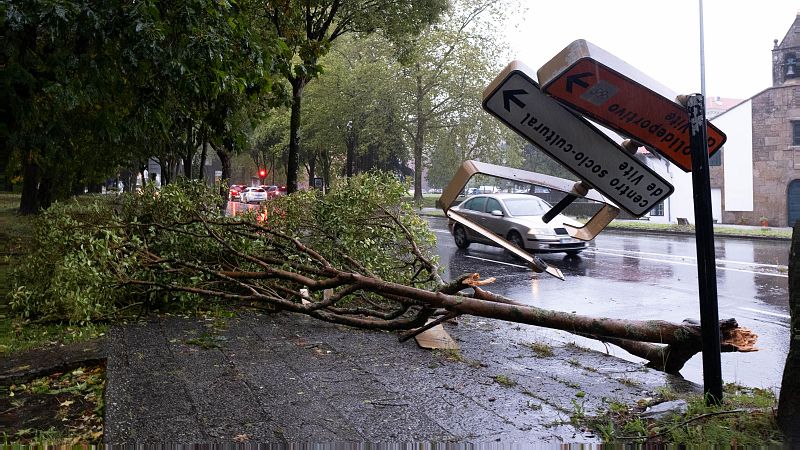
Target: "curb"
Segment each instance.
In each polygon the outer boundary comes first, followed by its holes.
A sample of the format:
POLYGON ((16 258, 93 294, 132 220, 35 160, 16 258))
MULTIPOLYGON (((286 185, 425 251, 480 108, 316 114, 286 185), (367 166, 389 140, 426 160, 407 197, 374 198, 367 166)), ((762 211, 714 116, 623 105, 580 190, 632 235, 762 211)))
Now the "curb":
POLYGON ((107 357, 106 339, 102 337, 86 341, 76 342, 64 345, 59 345, 42 348, 33 349, 5 355, 0 362, 0 386, 6 386, 16 383, 23 383, 56 372, 64 372, 78 368, 82 366, 104 363, 107 357))

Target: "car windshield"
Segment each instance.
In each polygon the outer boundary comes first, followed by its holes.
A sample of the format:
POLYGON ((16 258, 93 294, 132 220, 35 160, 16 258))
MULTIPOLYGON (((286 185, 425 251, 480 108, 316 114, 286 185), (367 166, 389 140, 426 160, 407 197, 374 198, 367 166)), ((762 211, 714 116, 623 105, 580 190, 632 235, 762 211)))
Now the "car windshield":
POLYGON ((531 196, 530 198, 513 198, 505 199, 504 202, 509 212, 512 216, 536 216, 543 215, 546 211, 550 209, 550 205, 540 198, 531 196))
POLYGON ((251 189, 250 192, 262 192, 260 193, 266 192, 263 189, 259 188, 253 188, 255 189, 251 189))

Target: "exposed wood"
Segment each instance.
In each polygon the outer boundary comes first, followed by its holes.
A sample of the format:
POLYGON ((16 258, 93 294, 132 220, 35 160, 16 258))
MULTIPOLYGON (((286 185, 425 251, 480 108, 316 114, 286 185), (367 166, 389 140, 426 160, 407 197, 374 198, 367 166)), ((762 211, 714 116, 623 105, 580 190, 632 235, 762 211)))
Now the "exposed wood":
POLYGON ((415 339, 420 347, 428 349, 458 350, 459 346, 447 332, 446 332, 441 324, 437 324, 415 336, 415 339))

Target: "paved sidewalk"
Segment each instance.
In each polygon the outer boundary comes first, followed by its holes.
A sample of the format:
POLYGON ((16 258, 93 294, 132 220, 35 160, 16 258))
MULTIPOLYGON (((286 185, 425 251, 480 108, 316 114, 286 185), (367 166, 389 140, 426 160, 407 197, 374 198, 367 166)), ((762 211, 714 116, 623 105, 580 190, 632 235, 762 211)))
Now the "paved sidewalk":
POLYGON ((460 318, 460 324, 445 326, 462 348, 458 353, 433 352, 419 348, 413 340, 400 344, 396 334, 352 329, 297 315, 248 313, 227 321, 174 318, 154 320, 145 324, 116 327, 109 331, 105 431, 107 444, 256 442, 263 443, 404 442, 512 442, 583 443, 600 441, 596 435, 574 428, 569 421, 572 414, 592 414, 613 400, 631 404, 663 387, 680 392, 700 392, 698 385, 620 359, 553 340, 542 329, 475 317, 460 318), (529 343, 537 342, 552 350, 552 356, 538 356, 529 343))

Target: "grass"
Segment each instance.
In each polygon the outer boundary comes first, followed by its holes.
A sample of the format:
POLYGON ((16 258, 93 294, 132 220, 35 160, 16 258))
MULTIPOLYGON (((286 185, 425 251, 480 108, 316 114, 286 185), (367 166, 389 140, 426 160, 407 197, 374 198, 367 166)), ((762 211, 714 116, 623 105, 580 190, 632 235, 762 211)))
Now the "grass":
MULTIPOLYGON (((608 229, 613 229, 663 232, 694 234, 694 225, 685 225, 652 223, 645 221, 634 221, 614 220, 608 225, 608 229)), ((784 239, 791 239, 791 230, 778 229, 774 228, 761 228, 757 227, 745 228, 728 227, 721 225, 714 227, 714 233, 719 236, 775 238, 784 239)))
POLYGON ((522 344, 530 348, 537 356, 542 357, 550 357, 554 355, 553 350, 551 346, 543 343, 535 342, 531 342, 522 344))
MULTIPOLYGON (((619 444, 643 444, 650 446, 695 444, 700 443, 717 446, 761 446, 770 444, 779 445, 782 439, 775 420, 775 411, 777 407, 777 400, 772 390, 744 387, 728 383, 725 387, 725 393, 722 405, 708 407, 702 395, 694 395, 687 399, 688 407, 686 412, 658 421, 643 418, 638 415, 649 405, 628 406, 617 402, 612 402, 604 413, 595 417, 577 417, 582 424, 597 431, 605 442, 619 444)), ((660 395, 652 403, 658 403, 674 397, 671 393, 664 398, 660 395)), ((664 391, 658 394, 669 393, 664 391)))
POLYGON ((56 373, 36 379, 24 384, 0 386, 0 412, 8 413, 2 424, 6 426, 2 438, 4 448, 14 448, 20 445, 36 446, 44 443, 65 447, 79 444, 102 443, 105 376, 105 369, 102 365, 76 369, 66 373, 56 373))
MULTIPOLYGON (((441 194, 434 194, 424 193, 422 203, 417 207, 422 208, 437 208, 436 201, 440 198, 441 194)), ((413 202, 415 198, 411 197, 406 197, 404 200, 408 202, 413 202)))
POLYGON ((510 378, 510 377, 500 374, 502 375, 496 375, 492 377, 494 381, 502 386, 507 387, 512 387, 517 385, 517 382, 510 378))

